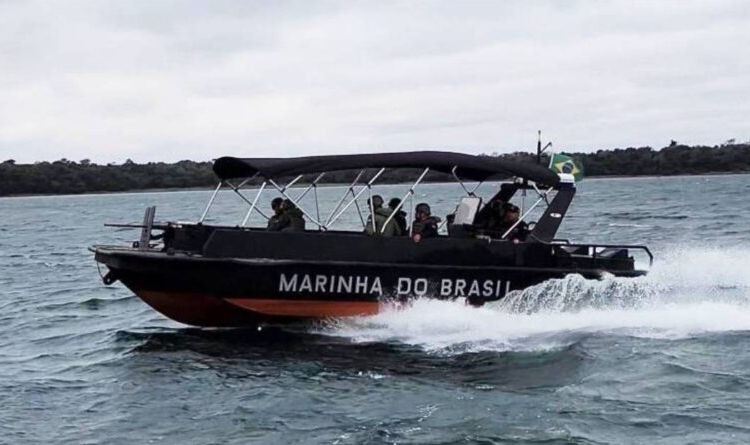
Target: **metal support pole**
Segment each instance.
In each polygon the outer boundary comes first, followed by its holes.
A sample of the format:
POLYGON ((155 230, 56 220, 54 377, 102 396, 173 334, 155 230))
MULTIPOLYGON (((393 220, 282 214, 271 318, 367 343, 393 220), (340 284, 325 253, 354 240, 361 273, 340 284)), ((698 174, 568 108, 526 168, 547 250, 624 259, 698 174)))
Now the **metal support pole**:
MULTIPOLYGON (((359 205, 358 204, 353 188, 351 189, 350 190, 351 194, 354 200, 354 204, 358 215, 364 230, 366 223, 359 205)), ((365 188, 367 187, 363 187, 363 191, 365 188)))
POLYGON ((483 183, 483 181, 479 181, 475 187, 471 190, 470 194, 471 196, 475 196, 475 193, 478 189, 483 183))
POLYGON ((544 193, 538 189, 537 185, 534 183, 532 183, 533 188, 534 188, 538 195, 538 196, 543 197, 544 200, 547 206, 549 206, 549 203, 547 195, 548 191, 547 193, 544 193))
POLYGON ((478 187, 478 186, 473 189, 475 190, 470 191, 464 184, 460 178, 456 175, 457 166, 454 166, 451 170, 453 177, 457 180, 459 184, 464 190, 467 194, 469 196, 475 197, 474 193, 478 187))
POLYGON ((220 181, 213 193, 203 213, 198 222, 198 223, 202 223, 205 219, 207 215, 209 210, 213 204, 214 201, 217 195, 223 184, 223 181, 220 181))
POLYGON ((426 168, 404 196, 399 204, 393 211, 389 216, 386 221, 381 230, 381 233, 390 221, 394 218, 398 211, 400 211, 403 206, 406 199, 410 196, 414 194, 415 189, 421 182, 428 172, 429 172, 430 168, 426 168))
POLYGON ((283 187, 284 188, 279 189, 279 192, 283 194, 284 194, 287 189, 291 187, 298 181, 303 178, 303 175, 298 175, 298 176, 283 187))
POLYGON ((374 210, 374 206, 372 190, 371 186, 368 184, 367 188, 369 193, 369 197, 368 202, 370 209, 370 216, 369 218, 371 222, 372 230, 372 234, 375 235, 377 234, 377 231, 374 210))
POLYGON ((339 200, 331 213, 326 220, 326 225, 330 224, 331 220, 336 213, 339 209, 350 192, 357 183, 366 170, 362 169, 357 175, 351 184, 344 193, 339 200))
MULTIPOLYGON (((285 198, 289 200, 296 205, 299 210, 321 229, 321 228, 325 230, 325 226, 312 216, 303 208, 299 205, 297 201, 291 197, 285 192, 285 188, 281 188, 276 182, 269 178, 268 177, 268 182, 278 190, 285 198)), ((299 178, 298 177, 295 181, 299 178)))
POLYGON ((243 187, 251 180, 256 176, 251 177, 247 178, 240 183, 236 188, 239 190, 243 187))
MULTIPOLYGON (((249 205, 252 206, 252 202, 247 199, 239 190, 239 189, 232 184, 228 180, 224 182, 231 187, 235 193, 249 205)), ((256 207, 255 210, 268 220, 268 219, 271 219, 266 215, 261 210, 256 207)))
POLYGON ((317 184, 316 184, 313 189, 314 190, 314 194, 316 209, 316 216, 319 221, 320 219, 320 213, 318 196, 317 189, 317 184))
MULTIPOLYGON (((367 190, 368 187, 363 187, 354 197, 351 201, 342 208, 327 224, 328 227, 339 218, 359 197, 363 193, 367 190)), ((367 185, 371 186, 376 180, 385 170, 385 168, 382 168, 368 181, 367 185)))
MULTIPOLYGON (((325 172, 320 174, 319 174, 313 182, 307 186, 305 190, 297 197, 297 201, 301 201, 306 195, 309 191, 311 189, 316 187, 318 182, 325 174, 325 172)), ((284 188, 288 188, 288 186, 284 188)))
POLYGON ((519 220, 514 223, 500 238, 503 239, 514 229, 520 224, 529 213, 543 201, 546 196, 546 194, 550 192, 554 188, 550 187, 544 194, 544 196, 540 197, 526 212, 519 217, 519 220))
POLYGON ((243 220, 241 226, 244 228, 251 214, 256 207, 258 201, 263 191, 266 186, 266 182, 264 181, 261 185, 257 193, 255 198, 252 202, 252 203, 243 220))

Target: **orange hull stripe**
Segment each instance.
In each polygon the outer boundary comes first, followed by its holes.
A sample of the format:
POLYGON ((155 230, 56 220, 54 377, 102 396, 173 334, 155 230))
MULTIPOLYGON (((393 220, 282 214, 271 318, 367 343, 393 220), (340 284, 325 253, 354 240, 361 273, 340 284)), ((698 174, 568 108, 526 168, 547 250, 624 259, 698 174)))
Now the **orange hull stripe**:
POLYGON ((378 314, 380 305, 376 302, 332 301, 302 300, 260 299, 228 298, 224 300, 241 308, 268 315, 320 318, 371 315, 378 314))

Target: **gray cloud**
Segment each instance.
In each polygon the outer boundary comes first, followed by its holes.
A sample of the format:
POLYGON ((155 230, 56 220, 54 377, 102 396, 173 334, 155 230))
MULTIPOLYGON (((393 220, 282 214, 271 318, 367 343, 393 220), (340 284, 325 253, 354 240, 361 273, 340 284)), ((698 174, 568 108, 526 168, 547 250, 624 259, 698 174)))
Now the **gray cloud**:
POLYGON ((632 145, 661 145, 673 138, 689 143, 717 143, 729 138, 750 139, 750 60, 746 54, 750 43, 750 3, 730 0, 684 2, 583 1, 571 2, 255 2, 233 1, 209 2, 0 2, 0 158, 22 161, 90 158, 97 161, 207 159, 226 154, 263 156, 427 148, 457 149, 469 152, 506 151, 532 146, 538 127, 561 148, 588 149, 632 145))

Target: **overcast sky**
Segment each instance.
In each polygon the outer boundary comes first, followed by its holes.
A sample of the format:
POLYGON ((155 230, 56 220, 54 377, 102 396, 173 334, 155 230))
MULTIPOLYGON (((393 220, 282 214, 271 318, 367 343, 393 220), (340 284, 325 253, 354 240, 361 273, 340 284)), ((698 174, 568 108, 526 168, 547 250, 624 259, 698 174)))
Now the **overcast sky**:
POLYGON ((208 160, 222 155, 275 156, 420 149, 447 149, 475 153, 533 148, 538 128, 562 151, 649 145, 661 148, 672 139, 691 144, 716 144, 730 138, 750 140, 750 1, 547 1, 438 2, 188 1, 0 1, 0 160, 12 158, 19 162, 89 158, 97 162, 147 161, 208 160))

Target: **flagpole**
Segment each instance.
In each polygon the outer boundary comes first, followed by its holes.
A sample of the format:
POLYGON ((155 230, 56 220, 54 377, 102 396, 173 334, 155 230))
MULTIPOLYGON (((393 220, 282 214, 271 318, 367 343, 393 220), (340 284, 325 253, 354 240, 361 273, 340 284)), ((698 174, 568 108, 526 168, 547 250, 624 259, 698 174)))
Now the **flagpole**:
POLYGON ((538 134, 537 153, 537 164, 540 165, 541 163, 541 150, 542 152, 541 145, 541 130, 538 130, 538 134))

